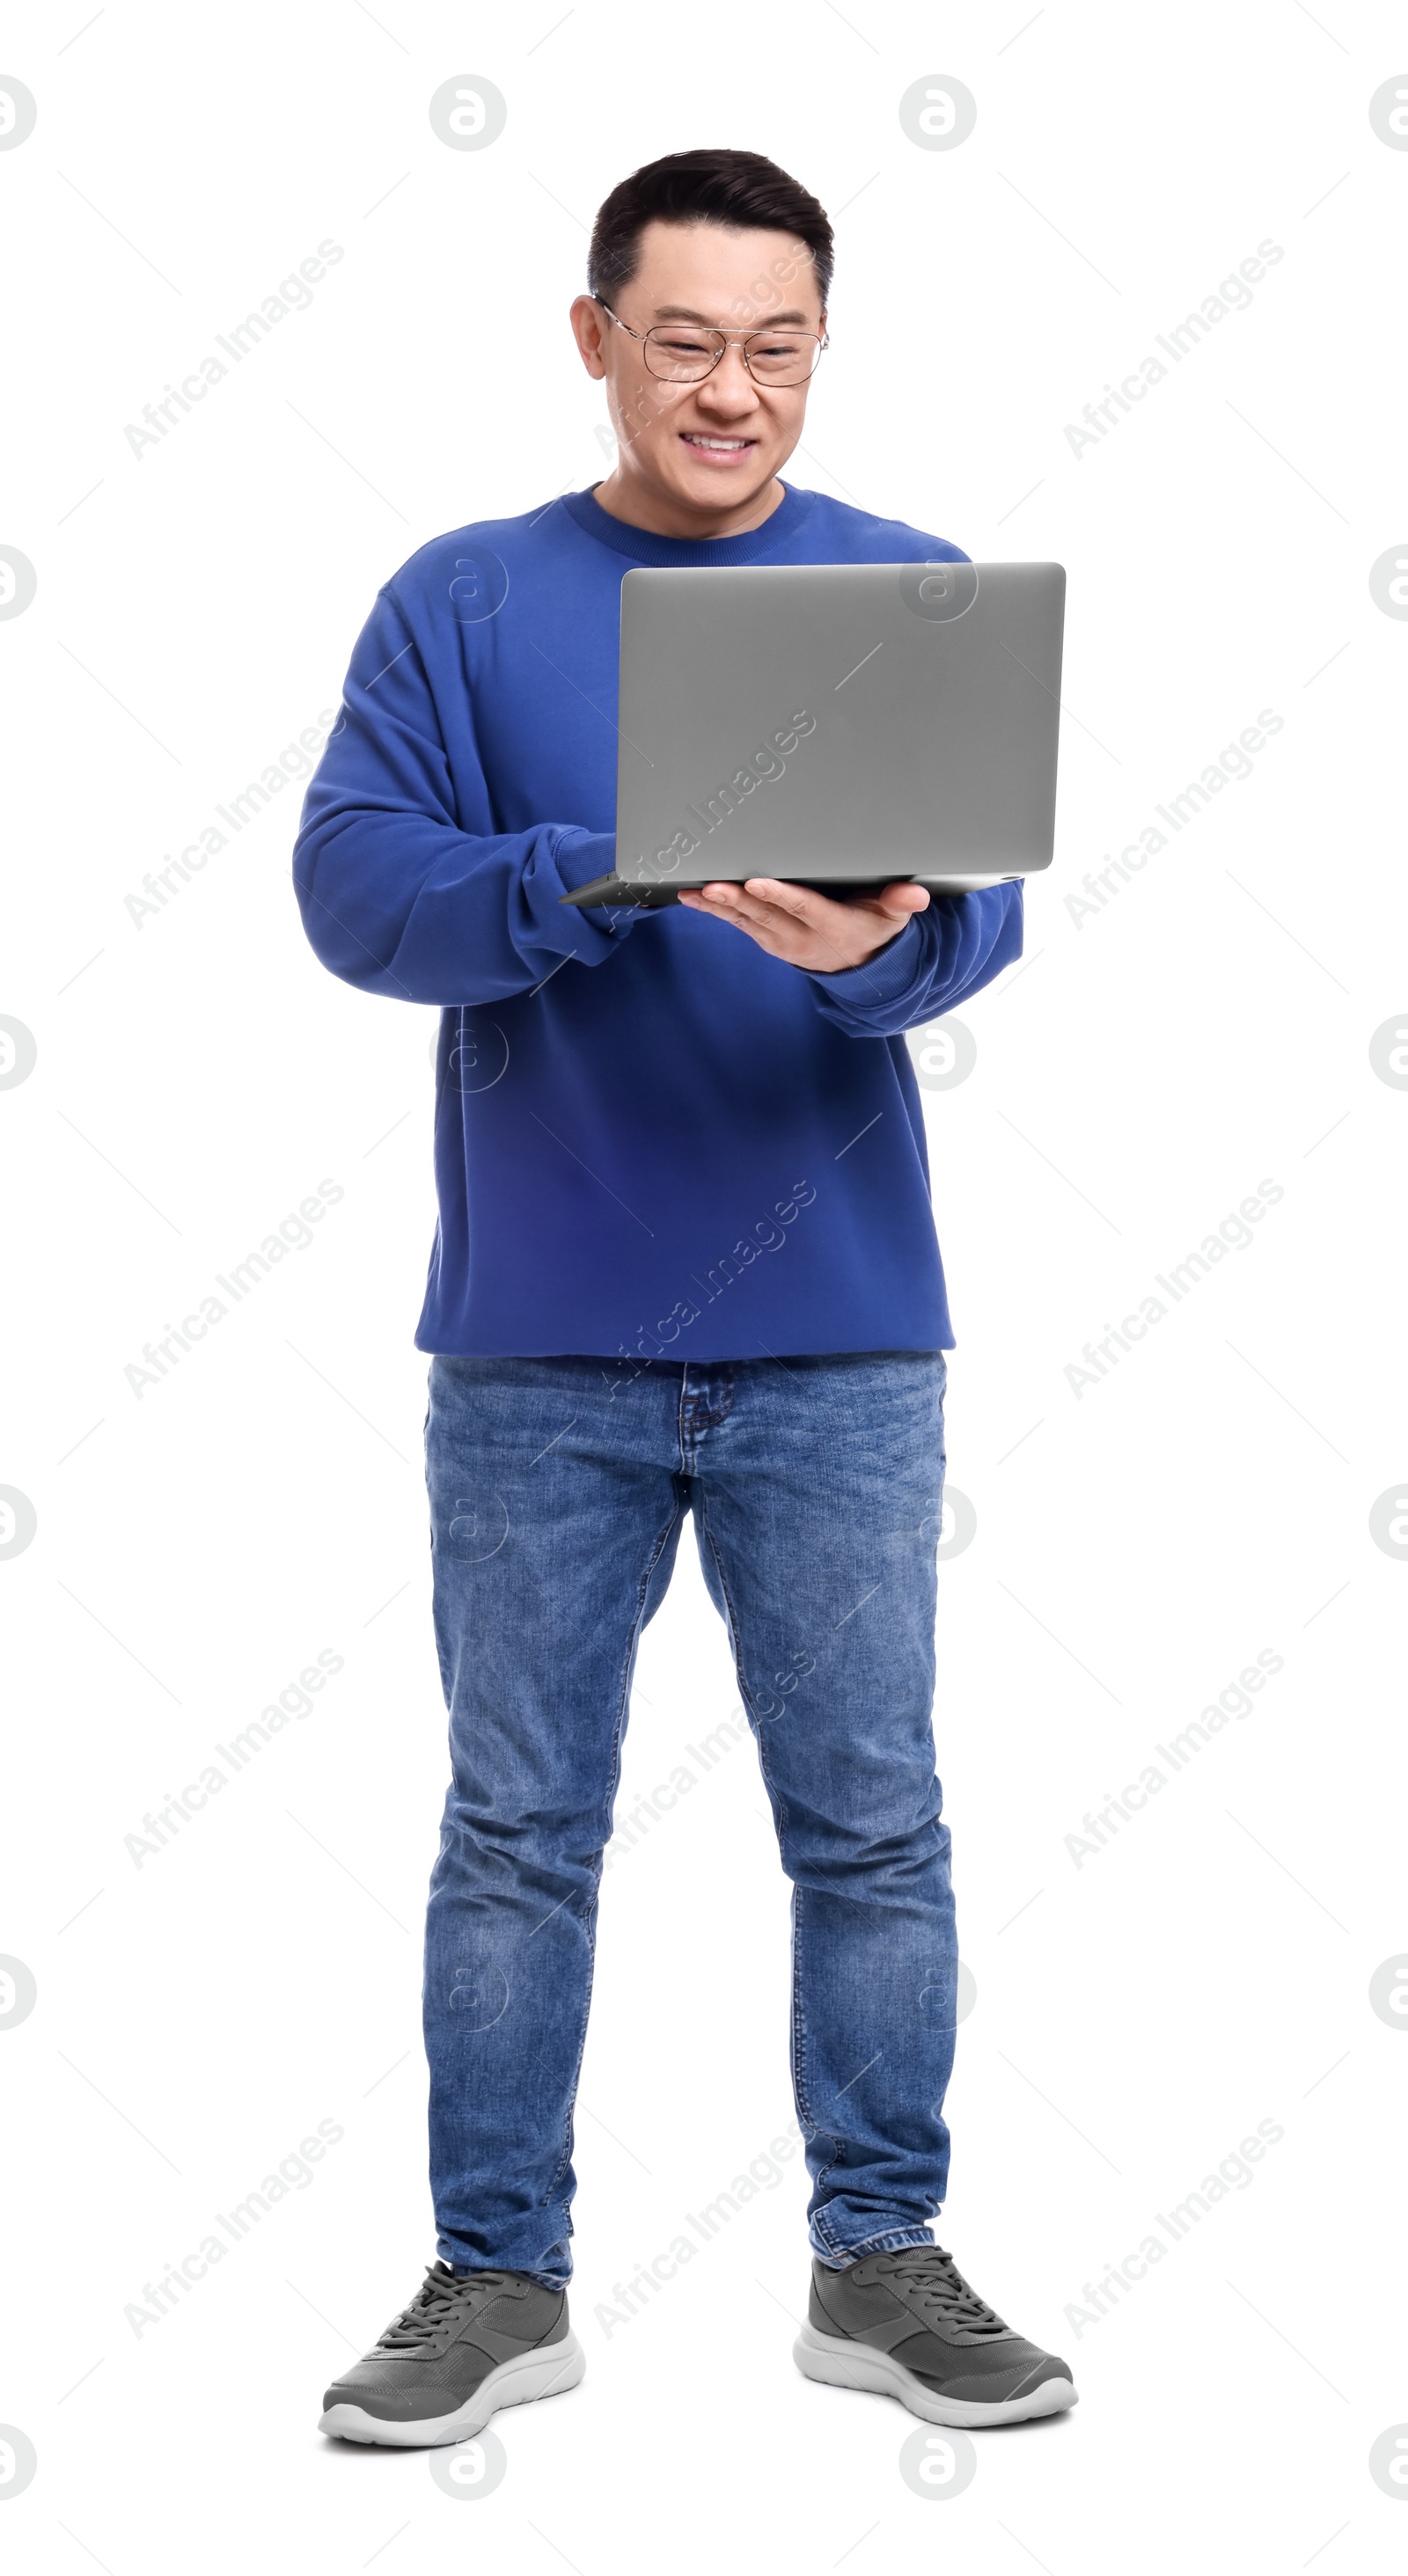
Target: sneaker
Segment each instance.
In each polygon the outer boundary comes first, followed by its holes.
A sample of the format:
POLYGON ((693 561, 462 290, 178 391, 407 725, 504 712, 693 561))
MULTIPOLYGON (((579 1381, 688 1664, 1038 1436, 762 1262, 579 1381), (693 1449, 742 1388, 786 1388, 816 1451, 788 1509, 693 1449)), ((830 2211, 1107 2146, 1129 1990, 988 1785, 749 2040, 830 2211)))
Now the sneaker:
POLYGON ((570 2330, 566 2292, 545 2287, 523 2272, 485 2269, 460 2276, 437 2260, 410 2306, 384 2331, 375 2348, 327 2389, 319 2429, 326 2434, 357 2442, 403 2447, 455 2444, 478 2434, 498 2409, 565 2391, 582 2380, 586 2357, 570 2330))
POLYGON ((828 2384, 891 2395, 926 2421, 958 2427, 1001 2425, 1064 2411, 1077 2402, 1069 2364, 1018 2336, 964 2281, 947 2252, 932 2244, 863 2258, 838 2270, 814 2260, 808 2320, 793 2350, 803 2374, 828 2384))

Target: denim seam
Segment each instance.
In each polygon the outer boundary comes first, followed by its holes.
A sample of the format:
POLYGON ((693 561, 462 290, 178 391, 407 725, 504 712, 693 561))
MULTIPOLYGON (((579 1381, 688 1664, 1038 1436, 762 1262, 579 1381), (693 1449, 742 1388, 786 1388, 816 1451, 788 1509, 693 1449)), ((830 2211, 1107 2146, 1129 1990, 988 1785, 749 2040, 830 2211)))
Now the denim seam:
MULTIPOLYGON (((562 2150, 541 2207, 546 2209, 570 2165, 572 2152, 574 2112, 589 2021, 596 1960, 596 1920, 600 1875, 599 1871, 590 1906, 582 1918, 588 1949, 588 1967, 581 2020, 565 2110, 562 2150)), ((571 2213, 564 2200, 561 2211, 563 2238, 571 2237, 571 2213)))
POLYGON ((775 1787, 769 1772, 762 1734, 762 1726, 742 1666, 742 1635, 728 1578, 709 1520, 706 1497, 701 1489, 692 1498, 702 1536, 707 1540, 727 1609, 739 1686, 754 1731, 760 1768, 766 1789, 780 1818, 778 1829, 780 1843, 788 1821, 786 1803, 775 1787))
MULTIPOLYGON (((808 2035, 801 1976, 804 1918, 803 1890, 793 1883, 793 2084, 800 2118, 810 2132, 809 2144, 820 2138, 828 2141, 831 2153, 813 2177, 813 2198, 823 2194, 842 2151, 839 2138, 819 2123, 812 2112, 806 2074, 806 2051, 808 2035)), ((814 2225, 824 2234, 824 2208, 817 2209, 814 2225)))
MULTIPOLYGON (((679 1501, 659 1534, 638 1587, 637 1608, 626 1645, 612 1747, 612 1770, 607 1810, 602 1819, 604 1845, 620 1776, 620 1749, 629 1692, 629 1683, 651 1579, 673 1531, 679 1523, 682 1508, 679 1501)), ((568 2094, 561 2155, 549 2186, 549 2198, 570 2166, 573 2138, 573 2118, 589 2022, 596 1953, 596 1929, 602 1866, 598 1860, 591 1904, 582 1918, 589 1948, 589 1971, 572 2077, 568 2094)), ((570 2214, 564 2206, 565 2233, 570 2233, 570 2214)))
MULTIPOLYGON (((743 1668, 741 1631, 726 1570, 708 1518, 707 1501, 702 1491, 694 1497, 700 1530, 710 1548, 727 1608, 735 1650, 735 1662, 740 1691, 752 1721, 762 1778, 777 1815, 780 1854, 788 1821, 787 1806, 770 1777, 761 1723, 755 1710, 743 1668)), ((805 2073, 806 2021, 801 1978, 803 1915, 801 1887, 793 1881, 792 2006, 792 2063, 794 2092, 800 2118, 813 2134, 829 2137, 837 2155, 840 2141, 822 2129, 811 2111, 805 2073)), ((819 2192, 831 2169, 829 2163, 815 2179, 814 2189, 819 2192)))

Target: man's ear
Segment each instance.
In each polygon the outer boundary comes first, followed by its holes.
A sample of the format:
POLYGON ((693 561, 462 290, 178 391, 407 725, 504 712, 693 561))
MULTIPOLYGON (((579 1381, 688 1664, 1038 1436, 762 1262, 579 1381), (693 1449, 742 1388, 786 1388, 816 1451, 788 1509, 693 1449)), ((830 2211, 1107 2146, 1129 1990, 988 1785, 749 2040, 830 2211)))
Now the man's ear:
POLYGON ((570 309, 569 319, 584 366, 593 379, 602 380, 606 373, 603 354, 604 336, 600 311, 594 299, 585 294, 575 299, 570 309))

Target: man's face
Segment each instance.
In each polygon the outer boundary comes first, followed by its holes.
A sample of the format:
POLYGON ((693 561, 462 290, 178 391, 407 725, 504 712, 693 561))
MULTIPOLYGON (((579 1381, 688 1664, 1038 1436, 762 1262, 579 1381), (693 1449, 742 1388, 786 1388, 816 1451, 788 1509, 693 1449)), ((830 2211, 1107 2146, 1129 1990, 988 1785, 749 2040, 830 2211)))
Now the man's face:
MULTIPOLYGON (((582 296, 572 307, 573 327, 589 373, 604 380, 619 446, 618 475, 623 488, 647 488, 674 508, 709 516, 745 507, 777 474, 799 441, 809 386, 759 384, 744 367, 740 341, 732 340, 714 371, 696 383, 674 384, 648 370, 640 341, 615 325, 592 299, 582 296)), ((707 326, 739 334, 777 325, 819 334, 825 323, 807 245, 788 233, 725 229, 713 223, 652 223, 642 233, 637 271, 612 304, 622 323, 642 334, 655 325, 707 326)))

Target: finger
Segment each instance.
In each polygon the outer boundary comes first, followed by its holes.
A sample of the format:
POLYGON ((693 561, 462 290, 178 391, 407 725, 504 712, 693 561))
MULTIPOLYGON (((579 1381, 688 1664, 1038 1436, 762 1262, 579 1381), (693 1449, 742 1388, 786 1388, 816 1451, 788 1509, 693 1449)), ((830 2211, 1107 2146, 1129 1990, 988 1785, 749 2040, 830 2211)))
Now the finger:
POLYGON ((777 880, 748 880, 746 893, 767 906, 763 916, 782 952, 794 962, 803 962, 800 954, 808 941, 829 960, 843 962, 854 924, 854 907, 840 905, 808 888, 777 880))
POLYGON ((785 881, 754 878, 746 881, 745 891, 749 895, 810 928, 816 928, 834 908, 826 898, 805 887, 785 881))
POLYGON ((929 895, 925 888, 901 881, 878 887, 874 895, 854 903, 840 905, 816 890, 783 881, 747 880, 748 889, 791 915, 819 936, 837 932, 841 915, 853 918, 857 911, 902 920, 928 907, 929 895))
POLYGON ((741 889, 733 882, 721 882, 681 892, 678 900, 690 908, 717 919, 732 922, 734 926, 741 926, 747 908, 742 904, 741 889))
POLYGON ((791 914, 753 897, 750 892, 733 883, 716 890, 712 888, 704 888, 697 908, 736 926, 766 931, 773 935, 795 935, 797 926, 795 919, 791 914))
POLYGON ((756 937, 787 962, 834 971, 856 961, 848 954, 854 931, 854 908, 837 905, 807 889, 785 885, 779 881, 750 881, 749 894, 754 884, 774 884, 778 894, 788 897, 789 901, 760 903, 751 923, 756 937))
POLYGON ((858 914, 883 923, 887 931, 909 917, 911 911, 922 908, 928 897, 919 889, 907 889, 920 894, 920 904, 907 904, 899 911, 888 910, 880 900, 849 904, 837 903, 811 889, 783 881, 748 880, 748 894, 767 895, 776 935, 791 954, 801 932, 831 961, 831 971, 847 963, 858 914))
POLYGON ((730 887, 710 886, 681 890, 677 898, 680 903, 709 913, 718 918, 728 918, 734 907, 735 888, 730 887))

